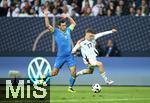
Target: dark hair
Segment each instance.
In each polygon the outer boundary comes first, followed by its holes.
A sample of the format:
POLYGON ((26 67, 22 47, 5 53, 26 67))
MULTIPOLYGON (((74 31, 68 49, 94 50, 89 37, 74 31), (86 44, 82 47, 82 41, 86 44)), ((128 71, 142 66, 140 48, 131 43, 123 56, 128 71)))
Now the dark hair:
POLYGON ((58 21, 57 25, 59 25, 60 27, 61 23, 66 23, 64 19, 63 21, 62 19, 58 21))
POLYGON ((95 34, 95 32, 90 28, 89 28, 85 30, 85 33, 90 33, 95 34))
POLYGON ((140 7, 138 7, 137 10, 142 10, 142 8, 140 7))

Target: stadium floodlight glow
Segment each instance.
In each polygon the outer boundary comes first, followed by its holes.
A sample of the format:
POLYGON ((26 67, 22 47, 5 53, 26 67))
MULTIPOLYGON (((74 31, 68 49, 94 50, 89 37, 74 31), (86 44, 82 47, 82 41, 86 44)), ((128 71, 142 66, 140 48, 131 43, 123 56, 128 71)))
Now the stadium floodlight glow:
MULTIPOLYGON (((28 67, 28 75, 31 81, 35 84, 40 84, 39 80, 37 79, 42 78, 40 76, 44 75, 42 74, 46 74, 50 72, 51 72, 51 67, 48 61, 46 61, 48 60, 42 57, 37 57, 33 59, 32 60, 29 64, 28 67)), ((47 83, 49 79, 50 78, 45 78, 47 79, 43 82, 46 83, 47 83)))

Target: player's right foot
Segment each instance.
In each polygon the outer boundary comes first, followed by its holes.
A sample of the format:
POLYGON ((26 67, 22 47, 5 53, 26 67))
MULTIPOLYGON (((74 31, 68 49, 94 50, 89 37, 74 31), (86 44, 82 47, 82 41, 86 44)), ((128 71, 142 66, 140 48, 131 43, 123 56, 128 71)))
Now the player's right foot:
POLYGON ((71 87, 69 87, 68 90, 68 92, 75 93, 76 91, 71 87))
POLYGON ((111 80, 107 80, 109 81, 106 81, 107 86, 108 85, 111 85, 115 82, 111 80))

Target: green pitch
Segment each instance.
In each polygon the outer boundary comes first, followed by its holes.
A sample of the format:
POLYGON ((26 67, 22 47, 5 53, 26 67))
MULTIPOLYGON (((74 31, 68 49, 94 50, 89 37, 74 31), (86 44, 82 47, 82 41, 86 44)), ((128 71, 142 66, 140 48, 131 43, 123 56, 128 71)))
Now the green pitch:
POLYGON ((150 87, 113 87, 102 86, 102 91, 99 93, 93 93, 90 86, 75 86, 76 93, 71 93, 67 92, 67 86, 51 86, 50 91, 51 91, 50 98, 50 103, 150 103, 150 87))

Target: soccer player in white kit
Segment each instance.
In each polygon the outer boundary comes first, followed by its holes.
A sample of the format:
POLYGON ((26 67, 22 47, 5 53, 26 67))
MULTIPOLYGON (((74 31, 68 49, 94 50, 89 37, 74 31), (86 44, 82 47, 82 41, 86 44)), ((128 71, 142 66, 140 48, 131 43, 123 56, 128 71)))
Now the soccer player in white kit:
POLYGON ((79 40, 75 46, 72 51, 72 53, 77 53, 75 52, 79 49, 81 49, 81 53, 83 58, 84 63, 88 66, 88 69, 84 69, 78 72, 77 71, 77 76, 87 74, 92 74, 94 70, 95 67, 98 67, 100 73, 106 84, 111 85, 114 81, 111 80, 107 78, 103 65, 103 63, 99 61, 97 61, 96 57, 98 53, 98 52, 95 47, 96 45, 96 40, 101 37, 112 33, 117 32, 117 30, 116 29, 112 29, 112 30, 99 33, 95 34, 94 33, 91 29, 87 29, 85 33, 85 37, 79 40))

